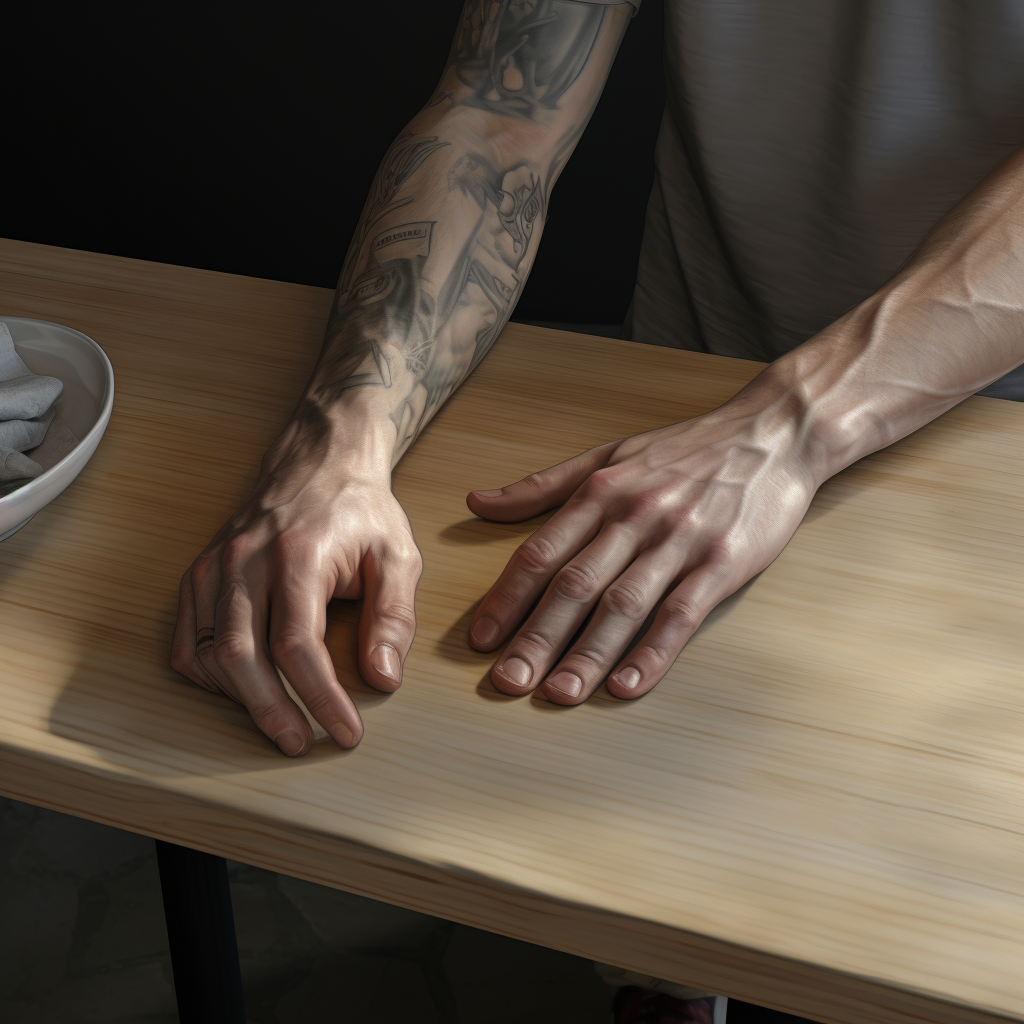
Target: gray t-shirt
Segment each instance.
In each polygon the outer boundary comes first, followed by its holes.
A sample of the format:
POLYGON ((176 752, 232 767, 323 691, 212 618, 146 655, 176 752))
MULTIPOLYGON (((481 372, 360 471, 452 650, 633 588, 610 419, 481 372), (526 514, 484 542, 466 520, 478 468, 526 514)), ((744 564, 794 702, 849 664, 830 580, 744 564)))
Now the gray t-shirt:
POLYGON ((946 212, 1024 140, 1024 3, 1019 0, 665 0, 665 56, 667 103, 656 150, 656 171, 626 335, 637 341, 762 360, 773 359, 803 342, 881 286, 896 272, 946 212))

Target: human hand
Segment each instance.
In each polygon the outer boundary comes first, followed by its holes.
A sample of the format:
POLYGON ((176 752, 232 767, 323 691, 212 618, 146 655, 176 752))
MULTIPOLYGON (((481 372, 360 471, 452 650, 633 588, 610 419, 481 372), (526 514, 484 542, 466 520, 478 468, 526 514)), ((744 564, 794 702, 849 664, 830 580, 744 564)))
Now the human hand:
POLYGON ((328 453, 326 445, 302 443, 298 426, 291 426, 267 455, 255 490, 184 574, 179 591, 178 619, 172 646, 171 666, 201 686, 225 694, 246 706, 257 726, 288 756, 304 754, 313 739, 307 720, 286 691, 274 667, 278 666, 316 721, 344 748, 357 744, 363 725, 352 701, 338 681, 324 640, 327 604, 332 598, 363 599, 358 641, 358 663, 363 680, 380 691, 391 692, 400 686, 403 665, 415 633, 414 598, 422 564, 406 515, 390 490, 388 471, 366 471, 328 453))
POLYGON ((466 503, 479 517, 504 522, 524 521, 558 505, 564 505, 518 549, 477 610, 470 628, 470 641, 478 650, 493 650, 519 627, 492 669, 491 679, 497 690, 519 696, 539 687, 556 704, 577 704, 587 699, 607 676, 609 693, 621 698, 640 697, 659 682, 709 611, 773 561, 797 529, 818 483, 799 449, 799 429, 779 413, 740 411, 726 406, 703 416, 599 447, 497 491, 472 491, 466 503), (624 658, 625 649, 661 598, 665 598, 648 632, 624 658), (565 650, 591 611, 594 615, 578 640, 565 650))

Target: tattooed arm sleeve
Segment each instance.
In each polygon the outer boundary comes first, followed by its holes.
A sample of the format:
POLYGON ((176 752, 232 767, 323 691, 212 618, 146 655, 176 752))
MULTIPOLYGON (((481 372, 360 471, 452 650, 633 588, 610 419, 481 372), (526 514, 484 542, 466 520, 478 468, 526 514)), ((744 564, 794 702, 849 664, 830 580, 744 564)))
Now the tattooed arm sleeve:
POLYGON ((344 264, 321 357, 305 396, 307 413, 332 417, 358 409, 393 423, 392 463, 397 460, 429 419, 490 348, 512 312, 534 258, 553 185, 591 115, 633 9, 629 3, 607 6, 567 0, 467 0, 446 70, 432 99, 392 144, 378 172, 344 264))

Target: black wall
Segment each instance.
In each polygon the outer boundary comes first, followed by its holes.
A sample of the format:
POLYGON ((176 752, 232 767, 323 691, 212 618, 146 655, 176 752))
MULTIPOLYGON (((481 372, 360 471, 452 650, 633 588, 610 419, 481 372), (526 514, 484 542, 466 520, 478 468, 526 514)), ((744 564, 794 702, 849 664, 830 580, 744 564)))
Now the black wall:
MULTIPOLYGON (((345 3, 252 4, 238 17, 195 15, 196 8, 156 3, 97 13, 95 5, 25 5, 30 11, 5 31, 3 185, 0 195, 0 234, 14 238, 243 274, 332 287, 374 171, 389 142, 432 92, 446 57, 462 0, 351 0, 345 3)), ((661 0, 647 0, 630 28, 593 121, 555 191, 544 241, 516 318, 594 323, 620 322, 630 299, 652 170, 652 151, 664 98, 661 59, 661 0)))

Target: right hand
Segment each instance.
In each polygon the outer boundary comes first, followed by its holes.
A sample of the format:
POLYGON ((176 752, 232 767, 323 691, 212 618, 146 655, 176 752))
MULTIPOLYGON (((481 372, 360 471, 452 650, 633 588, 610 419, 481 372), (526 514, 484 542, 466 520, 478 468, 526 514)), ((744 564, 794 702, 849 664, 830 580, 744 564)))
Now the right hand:
POLYGON ((414 599, 422 564, 406 514, 392 494, 387 469, 365 471, 327 452, 324 444, 302 444, 293 424, 267 453, 256 488, 184 574, 180 585, 178 615, 171 656, 172 667, 206 689, 225 694, 246 706, 256 725, 289 756, 307 752, 313 737, 306 719, 283 687, 274 665, 280 669, 312 715, 341 747, 353 747, 362 736, 362 722, 353 702, 338 681, 325 641, 327 603, 333 598, 363 600, 358 642, 358 663, 363 680, 376 689, 390 693, 400 686, 403 665, 415 633, 414 599))

